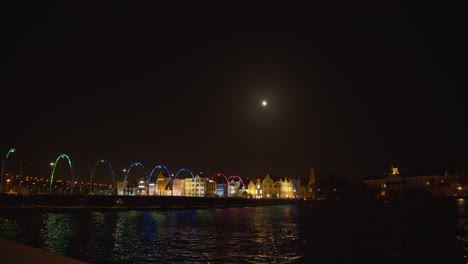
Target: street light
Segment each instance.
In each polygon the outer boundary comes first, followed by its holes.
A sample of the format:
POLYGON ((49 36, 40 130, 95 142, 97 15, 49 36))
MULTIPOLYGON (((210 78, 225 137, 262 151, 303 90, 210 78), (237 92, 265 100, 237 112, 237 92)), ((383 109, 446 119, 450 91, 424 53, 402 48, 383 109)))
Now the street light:
POLYGON ((7 182, 6 187, 6 188, 8 192, 8 187, 10 180, 11 179, 7 179, 6 182, 7 182))
POLYGON ((16 151, 16 149, 15 148, 11 148, 7 153, 4 159, 2 159, 2 168, 1 172, 0 189, 0 193, 4 192, 3 191, 3 185, 4 171, 6 160, 6 158, 7 160, 11 152, 12 153, 16 151))

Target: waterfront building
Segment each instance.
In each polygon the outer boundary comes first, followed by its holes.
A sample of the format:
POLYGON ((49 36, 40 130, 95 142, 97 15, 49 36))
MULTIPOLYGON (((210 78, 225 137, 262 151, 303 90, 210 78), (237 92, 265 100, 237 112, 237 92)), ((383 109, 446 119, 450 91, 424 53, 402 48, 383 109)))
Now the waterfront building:
MULTIPOLYGON (((152 178, 151 182, 147 182, 147 178, 141 178, 135 181, 116 181, 115 186, 107 184, 100 184, 96 182, 91 183, 81 182, 77 182, 73 184, 69 181, 65 181, 57 179, 52 187, 52 193, 59 194, 67 194, 114 195, 168 196, 187 196, 210 197, 240 197, 263 198, 300 198, 308 196, 308 181, 303 179, 283 178, 274 178, 268 173, 265 178, 243 179, 237 176, 231 176, 229 182, 226 182, 225 177, 218 177, 215 181, 197 174, 198 182, 190 176, 184 175, 172 181, 164 171, 152 178), (244 181, 247 185, 244 186, 244 181)), ((24 181, 20 181, 11 175, 7 175, 6 181, 11 189, 22 184, 25 193, 48 193, 49 189, 48 180, 25 176, 24 181)))
MULTIPOLYGON (((270 175, 266 175, 265 179, 257 178, 250 181, 248 185, 248 197, 260 199, 261 198, 297 198, 299 197, 297 185, 298 186, 302 187, 300 179, 296 179, 280 178, 279 180, 275 181, 270 175)), ((302 188, 304 194, 306 191, 306 187, 302 188)))
POLYGON ((225 182, 220 183, 216 183, 216 181, 215 179, 214 181, 216 184, 216 196, 219 197, 225 197, 225 182))
POLYGON ((117 181, 117 195, 124 195, 125 182, 123 181, 117 181))
POLYGON ((170 185, 170 181, 169 177, 164 176, 162 172, 160 172, 157 177, 156 180, 156 196, 170 196, 171 194, 170 185))
POLYGON ((248 197, 248 190, 244 187, 243 187, 239 189, 237 193, 238 198, 239 197, 246 198, 248 197))
POLYGON ((281 192, 281 182, 279 181, 275 182, 274 182, 271 189, 271 194, 272 198, 281 198, 280 194, 281 192))
POLYGON ((239 193, 240 186, 240 182, 238 181, 231 180, 231 182, 229 182, 227 187, 228 193, 228 197, 238 197, 239 193))
POLYGON ((437 197, 442 196, 465 196, 467 193, 467 175, 457 172, 453 173, 447 171, 443 173, 411 174, 400 174, 398 168, 391 166, 391 172, 380 176, 363 178, 362 182, 369 199, 390 199, 408 197, 428 197, 433 196, 437 197))
POLYGON ((248 185, 248 197, 258 199, 263 198, 262 179, 260 178, 253 178, 248 185))
POLYGON ((263 197, 266 198, 272 198, 274 197, 273 192, 273 186, 274 182, 271 178, 269 174, 268 173, 262 183, 263 197))
POLYGON ((136 195, 143 196, 144 196, 148 194, 147 186, 147 182, 146 178, 140 178, 138 182, 138 186, 136 191, 136 195))
POLYGON ((155 196, 156 194, 156 185, 155 181, 151 181, 148 185, 148 195, 151 196, 155 196))
POLYGON ((185 196, 185 181, 188 180, 192 180, 191 176, 190 178, 181 179, 177 178, 178 179, 173 180, 172 191, 172 195, 175 196, 185 196))
POLYGON ((310 168, 309 171, 309 180, 306 193, 307 193, 306 198, 311 199, 315 199, 315 193, 317 189, 316 184, 316 179, 315 170, 314 168, 310 168))
MULTIPOLYGON (((137 195, 148 195, 148 190, 147 181, 145 178, 141 178, 137 181, 126 181, 128 182, 121 181, 117 181, 117 195, 123 195, 128 196, 128 195, 132 196, 137 195)), ((95 194, 103 194, 96 191, 95 190, 95 194)))
POLYGON ((295 188, 294 188, 291 180, 287 178, 286 178, 282 181, 281 198, 294 198, 295 196, 295 192, 296 192, 295 188))
POLYGON ((209 197, 216 197, 217 187, 217 185, 215 181, 207 179, 206 184, 206 196, 209 197))
POLYGON ((203 178, 198 175, 197 175, 193 178, 195 179, 189 178, 188 177, 185 181, 185 196, 198 197, 205 197, 206 195, 206 183, 210 180, 207 178, 203 178))
POLYGON ((280 180, 273 183, 272 188, 272 197, 275 198, 294 198, 295 196, 295 188, 293 188, 292 183, 291 181, 286 178, 284 180, 280 178, 280 180))
POLYGON ((306 197, 306 187, 302 185, 302 181, 299 177, 298 179, 291 179, 291 183, 293 188, 294 196, 296 198, 302 198, 306 197))
POLYGON ((133 196, 137 195, 138 191, 138 185, 137 181, 127 181, 127 183, 123 190, 123 195, 128 196, 133 196))

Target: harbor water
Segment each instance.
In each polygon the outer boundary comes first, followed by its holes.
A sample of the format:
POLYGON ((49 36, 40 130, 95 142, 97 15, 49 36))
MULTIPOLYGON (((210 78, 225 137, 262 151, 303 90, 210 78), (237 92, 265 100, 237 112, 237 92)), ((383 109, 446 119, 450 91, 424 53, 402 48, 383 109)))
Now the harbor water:
POLYGON ((17 241, 42 249, 91 263, 380 263, 466 263, 468 244, 468 231, 467 202, 463 198, 442 200, 383 202, 358 201, 312 202, 314 203, 202 209, 140 210, 49 210, 0 208, 0 237, 17 241))

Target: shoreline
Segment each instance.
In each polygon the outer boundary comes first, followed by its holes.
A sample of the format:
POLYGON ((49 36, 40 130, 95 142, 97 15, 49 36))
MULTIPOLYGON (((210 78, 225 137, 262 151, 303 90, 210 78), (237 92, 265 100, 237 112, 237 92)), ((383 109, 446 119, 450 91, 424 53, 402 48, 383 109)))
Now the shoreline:
POLYGON ((170 210, 223 208, 234 207, 260 206, 288 204, 301 204, 311 202, 303 199, 263 199, 241 198, 196 197, 164 196, 93 196, 71 195, 0 195, 0 210, 100 210, 114 211, 137 210, 170 210))
POLYGON ((459 199, 464 199, 467 197, 428 197, 416 199, 375 200, 359 199, 355 200, 351 199, 347 200, 308 200, 296 198, 297 199, 259 199, 234 197, 230 198, 208 197, 163 196, 122 196, 112 195, 108 196, 84 195, 22 195, 0 194, 0 211, 4 211, 13 210, 18 211, 25 210, 48 211, 118 211, 141 210, 175 210, 198 209, 218 209, 240 207, 262 206, 292 204, 327 205, 333 206, 333 204, 340 203, 362 204, 363 203, 378 205, 394 204, 409 205, 416 203, 421 205, 427 202, 447 204, 457 203, 459 199))

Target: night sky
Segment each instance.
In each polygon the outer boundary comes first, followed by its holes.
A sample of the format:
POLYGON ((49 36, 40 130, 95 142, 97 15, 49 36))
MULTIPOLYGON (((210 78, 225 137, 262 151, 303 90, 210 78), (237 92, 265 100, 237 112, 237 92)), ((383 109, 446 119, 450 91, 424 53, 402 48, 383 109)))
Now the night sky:
POLYGON ((16 1, 1 4, 2 49, 0 150, 3 156, 11 146, 19 150, 7 159, 6 172, 18 172, 19 157, 23 156, 23 174, 44 177, 50 172, 49 163, 63 153, 73 158, 77 177, 85 178, 97 160, 107 158, 119 172, 134 162, 141 162, 149 170, 157 164, 164 164, 174 173, 182 167, 212 175, 217 172, 244 177, 264 177, 268 172, 276 177, 308 177, 309 168, 314 167, 319 174, 334 173, 337 177, 356 179, 390 172, 390 165, 398 166, 401 172, 413 173, 468 169, 467 104, 463 90, 466 86, 466 32, 463 2, 411 3, 393 1, 336 3, 313 1, 307 4, 264 2, 258 3, 231 1, 173 1, 144 3, 107 1, 53 3, 16 1), (261 106, 262 98, 269 101, 266 109, 261 106))

